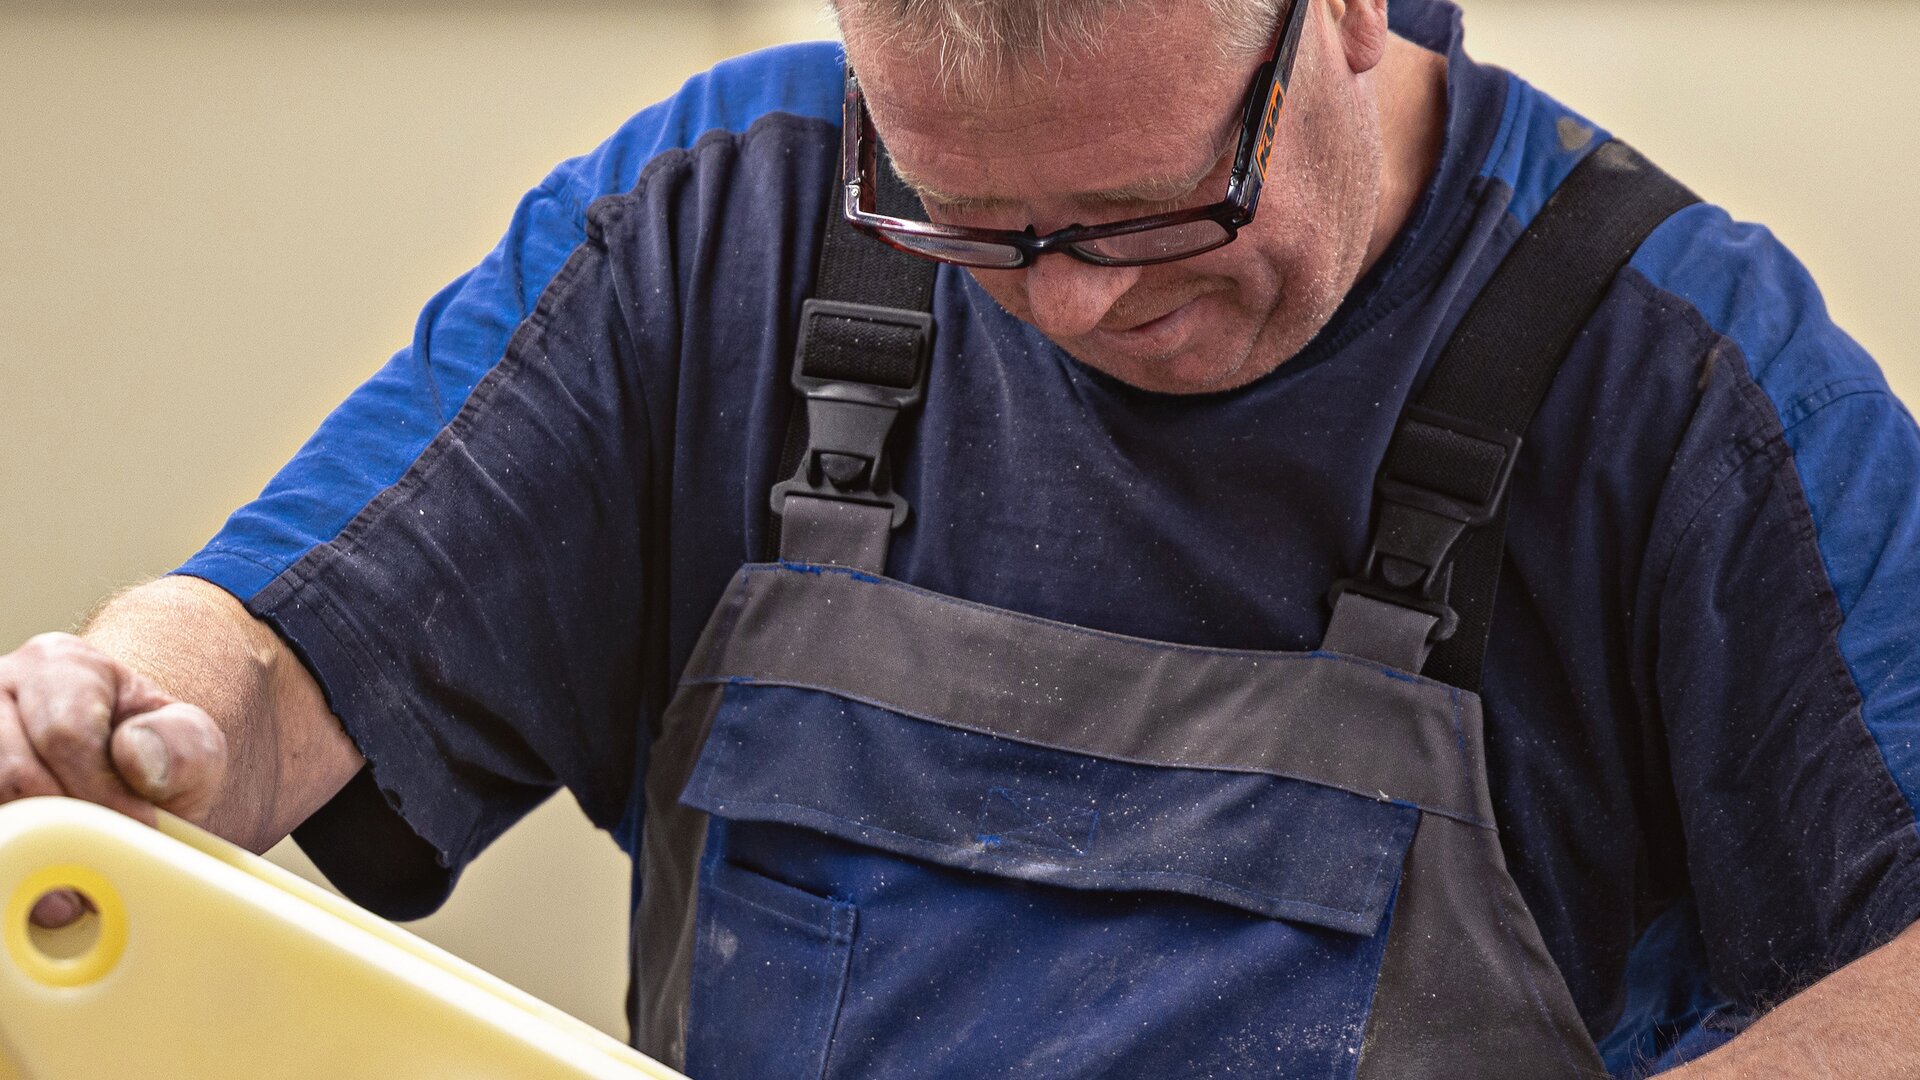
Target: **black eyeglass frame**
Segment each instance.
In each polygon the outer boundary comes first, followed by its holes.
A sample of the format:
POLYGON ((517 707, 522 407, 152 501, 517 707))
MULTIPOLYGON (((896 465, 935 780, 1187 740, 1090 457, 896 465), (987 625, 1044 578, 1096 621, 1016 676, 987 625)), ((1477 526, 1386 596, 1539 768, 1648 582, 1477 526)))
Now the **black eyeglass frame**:
POLYGON ((843 165, 845 218, 850 224, 909 254, 939 262, 993 269, 1019 269, 1030 265, 1039 255, 1061 252, 1091 264, 1105 266, 1143 266, 1180 260, 1214 250, 1232 241, 1253 218, 1263 189, 1277 124, 1283 110, 1305 20, 1308 0, 1290 0, 1287 15, 1277 30, 1268 57, 1257 70, 1245 103, 1235 160, 1224 200, 1210 205, 1089 226, 1071 225, 1040 236, 1032 230, 1001 230, 927 222, 879 214, 876 206, 875 155, 879 142, 853 69, 848 67, 843 114, 843 165), (1081 243, 1210 220, 1221 226, 1224 236, 1215 243, 1173 254, 1135 258, 1105 256, 1079 247, 1081 243), (1018 252, 1018 263, 976 262, 934 255, 893 240, 891 234, 998 245, 1018 252))

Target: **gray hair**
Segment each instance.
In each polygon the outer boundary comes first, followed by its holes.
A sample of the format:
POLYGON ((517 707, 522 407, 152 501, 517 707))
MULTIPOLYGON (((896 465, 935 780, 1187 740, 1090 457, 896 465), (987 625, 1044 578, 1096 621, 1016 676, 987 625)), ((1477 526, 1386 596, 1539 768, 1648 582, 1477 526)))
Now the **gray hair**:
MULTIPOLYGON (((1103 27, 1114 14, 1157 6, 1154 0, 829 0, 828 6, 837 20, 848 10, 858 9, 862 34, 919 51, 937 52, 943 81, 957 94, 970 96, 1006 74, 1045 70, 1052 60, 1089 55, 1097 49, 1103 27)), ((1280 0, 1205 0, 1220 31, 1218 39, 1223 57, 1257 51, 1269 44, 1280 17, 1280 0)))

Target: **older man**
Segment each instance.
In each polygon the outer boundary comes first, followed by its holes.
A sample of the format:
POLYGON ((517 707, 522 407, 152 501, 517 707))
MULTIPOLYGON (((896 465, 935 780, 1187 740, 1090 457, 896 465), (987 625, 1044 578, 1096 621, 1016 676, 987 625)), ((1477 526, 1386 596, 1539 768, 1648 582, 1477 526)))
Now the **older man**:
MULTIPOLYGON (((1512 466, 1508 533, 1485 662, 1449 686, 1396 659, 1328 588, 1363 562, 1394 424, 1522 232, 1577 169, 1614 160, 1594 125, 1462 52, 1458 12, 1437 1, 1305 0, 841 1, 845 47, 775 49, 708 73, 531 192, 498 250, 428 305, 414 343, 345 403, 270 487, 179 573, 118 598, 83 638, 43 636, 0 662, 0 757, 8 795, 68 792, 142 815, 158 804, 260 849, 291 831, 351 895, 401 918, 437 905, 464 863, 558 785, 637 857, 635 1039, 698 1077, 973 1075, 1574 1076, 1681 1068, 1683 1076, 1911 1076, 1920 1070, 1920 831, 1920 654, 1905 607, 1920 579, 1920 437, 1868 358, 1829 322, 1811 281, 1769 235, 1696 204, 1655 227, 1585 321, 1512 466), (846 215, 898 246, 950 264, 928 280, 932 355, 923 373, 892 383, 858 363, 824 381, 920 408, 869 459, 821 450, 822 406, 799 474, 781 466, 793 334, 847 162, 846 215), (892 170, 924 210, 883 202, 892 170)), ((911 276, 873 244, 849 258, 885 291, 911 276)))

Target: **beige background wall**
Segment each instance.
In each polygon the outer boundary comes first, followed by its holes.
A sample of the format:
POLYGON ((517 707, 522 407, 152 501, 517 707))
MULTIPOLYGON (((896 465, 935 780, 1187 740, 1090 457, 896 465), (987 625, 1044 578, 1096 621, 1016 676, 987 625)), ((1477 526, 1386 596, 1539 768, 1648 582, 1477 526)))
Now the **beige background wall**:
MULTIPOLYGON (((408 337, 417 305, 490 248, 514 201, 559 159, 589 148, 628 115, 720 56, 780 39, 824 34, 812 1, 527 3, 39 2, 0 0, 0 651, 41 629, 68 627, 99 594, 178 564, 269 477, 331 406, 408 337)), ((1919 212, 1911 178, 1920 165, 1920 78, 1910 57, 1920 42, 1920 9, 1909 3, 1757 0, 1465 0, 1476 54, 1506 63, 1636 143, 1739 216, 1768 221, 1812 264, 1840 318, 1882 359, 1905 398, 1920 401, 1919 212)), ((621 1032, 626 871, 611 843, 587 829, 567 798, 553 801, 476 865, 451 906, 419 930, 596 1024, 621 1032)))

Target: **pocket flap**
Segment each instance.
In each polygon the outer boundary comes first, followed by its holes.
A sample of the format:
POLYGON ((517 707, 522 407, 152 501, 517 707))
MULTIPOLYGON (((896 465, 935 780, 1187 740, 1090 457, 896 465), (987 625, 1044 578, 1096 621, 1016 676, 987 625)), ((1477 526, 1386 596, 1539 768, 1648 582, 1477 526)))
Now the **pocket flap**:
POLYGON ((914 717, 815 690, 743 683, 727 686, 681 802, 724 819, 773 822, 803 827, 892 853, 1006 878, 1080 889, 1171 892, 1200 897, 1267 917, 1285 918, 1358 935, 1376 932, 1387 909, 1418 822, 1418 808, 1280 776, 1122 761, 1023 743, 914 717))

